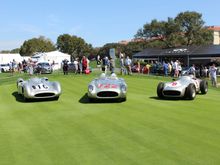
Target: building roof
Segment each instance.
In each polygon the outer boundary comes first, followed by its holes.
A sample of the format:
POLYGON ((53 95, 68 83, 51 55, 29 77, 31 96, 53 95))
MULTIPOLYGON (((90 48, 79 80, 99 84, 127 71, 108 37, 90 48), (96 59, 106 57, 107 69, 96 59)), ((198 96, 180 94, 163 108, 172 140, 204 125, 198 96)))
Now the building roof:
POLYGON ((219 56, 220 58, 220 45, 208 45, 204 46, 205 45, 201 46, 185 46, 177 48, 170 48, 166 49, 158 48, 150 48, 146 49, 141 52, 135 54, 134 53, 133 58, 155 57, 168 56, 176 57, 174 56, 187 56, 185 55, 194 56, 219 56))
POLYGON ((208 29, 211 30, 216 31, 220 31, 220 26, 208 26, 208 29))

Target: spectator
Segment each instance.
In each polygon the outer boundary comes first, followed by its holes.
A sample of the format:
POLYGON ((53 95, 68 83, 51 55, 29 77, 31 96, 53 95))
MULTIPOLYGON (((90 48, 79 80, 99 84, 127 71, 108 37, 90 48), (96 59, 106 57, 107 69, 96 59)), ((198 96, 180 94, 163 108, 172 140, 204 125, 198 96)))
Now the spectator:
POLYGON ((204 77, 208 77, 208 70, 206 66, 205 66, 203 70, 203 73, 204 77))
POLYGON ((106 55, 103 59, 103 69, 102 69, 105 73, 106 74, 107 73, 107 69, 109 65, 109 60, 107 56, 106 55))
POLYGON ((111 74, 114 73, 115 65, 115 61, 112 57, 110 60, 110 68, 111 74))
POLYGON ((97 69, 98 67, 100 71, 101 69, 101 60, 99 55, 97 55, 97 69))
POLYGON ((76 75, 78 72, 78 63, 79 63, 77 58, 76 58, 73 63, 74 65, 74 71, 76 75))
POLYGON ((189 74, 193 74, 192 75, 196 76, 196 72, 195 65, 193 63, 192 65, 189 69, 189 74))
POLYGON ((150 70, 151 66, 148 62, 146 65, 147 72, 148 76, 150 74, 150 70))
POLYGON ((165 61, 163 64, 164 75, 167 76, 168 74, 168 65, 165 61))
POLYGON ((132 73, 131 68, 131 64, 132 62, 129 56, 128 55, 125 61, 126 71, 126 73, 129 75, 133 74, 132 73))
POLYGON ((180 61, 176 60, 173 65, 174 73, 174 77, 179 77, 179 62, 180 61))
POLYGON ((88 61, 86 57, 84 55, 82 58, 82 72, 85 73, 85 71, 88 67, 88 61))
POLYGON ((124 62, 124 58, 123 57, 119 59, 121 60, 118 62, 120 62, 120 66, 121 70, 119 71, 121 71, 121 75, 125 74, 125 69, 124 62))
POLYGON ((141 71, 141 66, 140 61, 139 59, 137 62, 137 69, 139 75, 141 71))
POLYGON ((64 75, 68 75, 68 62, 69 61, 65 60, 63 62, 63 71, 64 75))
POLYGON ((212 86, 217 87, 217 67, 216 69, 215 64, 213 64, 210 68, 209 70, 210 74, 210 75, 212 86))

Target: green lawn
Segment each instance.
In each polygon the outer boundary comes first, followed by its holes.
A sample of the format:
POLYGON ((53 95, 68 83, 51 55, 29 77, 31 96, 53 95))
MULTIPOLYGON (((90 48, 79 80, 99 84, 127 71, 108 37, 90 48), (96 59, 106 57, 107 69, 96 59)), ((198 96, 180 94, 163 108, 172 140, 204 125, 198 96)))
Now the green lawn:
POLYGON ((164 165, 220 165, 220 89, 210 88, 207 95, 198 95, 194 101, 182 100, 158 100, 156 96, 156 89, 158 82, 163 80, 163 77, 143 76, 124 76, 128 86, 128 90, 127 101, 120 103, 116 102, 94 103, 89 103, 85 96, 88 83, 98 74, 86 75, 72 75, 64 76, 55 72, 53 75, 46 75, 51 80, 56 80, 60 81, 62 87, 63 93, 58 101, 29 102, 25 103, 17 96, 16 89, 16 81, 18 75, 10 76, 7 74, 0 74, 0 165, 62 165, 78 164, 85 165, 131 165, 145 164, 164 165))

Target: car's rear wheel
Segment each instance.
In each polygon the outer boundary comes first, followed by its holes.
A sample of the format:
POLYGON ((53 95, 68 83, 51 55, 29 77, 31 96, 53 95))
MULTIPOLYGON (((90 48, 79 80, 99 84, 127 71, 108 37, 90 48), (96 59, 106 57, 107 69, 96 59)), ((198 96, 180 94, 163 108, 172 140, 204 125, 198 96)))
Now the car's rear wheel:
POLYGON ((160 82, 157 87, 157 96, 160 98, 164 98, 163 91, 164 87, 164 83, 162 82, 160 82))
POLYGON ((200 90, 202 94, 206 94, 208 91, 208 82, 206 80, 202 80, 200 83, 200 90))
POLYGON ((194 85, 195 84, 189 84, 189 85, 186 89, 185 97, 190 100, 194 100, 196 96, 196 89, 194 85))

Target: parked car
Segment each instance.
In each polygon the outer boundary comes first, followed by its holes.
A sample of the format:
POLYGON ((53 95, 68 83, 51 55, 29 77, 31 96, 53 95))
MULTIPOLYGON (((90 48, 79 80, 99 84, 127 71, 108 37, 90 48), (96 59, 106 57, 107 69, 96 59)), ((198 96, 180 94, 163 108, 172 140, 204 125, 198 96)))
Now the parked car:
POLYGON ((40 73, 44 74, 45 73, 49 73, 49 74, 53 72, 52 67, 48 62, 41 62, 37 63, 37 64, 34 68, 34 73, 40 73))
POLYGON ((20 77, 17 81, 17 86, 18 94, 22 95, 25 102, 31 99, 39 99, 52 98, 56 100, 58 100, 60 95, 61 95, 61 87, 59 82, 50 82, 47 77, 42 78, 37 78, 37 77, 26 80, 26 81, 21 78, 20 77))
POLYGON ((88 93, 87 93, 90 100, 92 101, 96 99, 118 99, 122 101, 126 101, 127 85, 124 80, 125 79, 119 78, 114 73, 109 76, 106 76, 103 72, 99 78, 96 78, 89 83, 88 88, 88 93))
POLYGON ((75 70, 75 66, 73 62, 69 63, 68 64, 68 72, 75 72, 76 68, 75 70))
POLYGON ((208 83, 206 80, 202 80, 197 78, 192 75, 186 75, 188 76, 183 76, 178 79, 171 82, 165 82, 167 83, 161 82, 159 83, 157 87, 157 94, 159 98, 185 98, 191 100, 195 99, 197 93, 201 92, 201 94, 206 94, 208 91, 208 83))
POLYGON ((9 64, 0 64, 1 73, 2 72, 9 72, 10 71, 10 67, 9 64))

